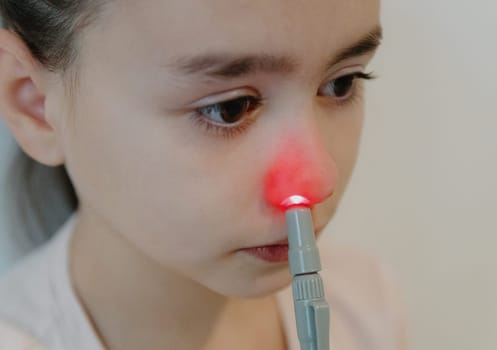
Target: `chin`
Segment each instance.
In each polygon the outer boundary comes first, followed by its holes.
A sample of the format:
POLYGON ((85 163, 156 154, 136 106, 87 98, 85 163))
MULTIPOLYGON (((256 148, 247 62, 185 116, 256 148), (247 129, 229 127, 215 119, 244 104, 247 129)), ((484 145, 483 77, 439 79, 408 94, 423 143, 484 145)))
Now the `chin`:
POLYGON ((229 297, 248 298, 258 298, 267 296, 275 293, 287 287, 291 284, 292 277, 288 268, 288 265, 263 274, 247 276, 241 273, 229 280, 219 281, 213 285, 207 287, 219 294, 229 297))

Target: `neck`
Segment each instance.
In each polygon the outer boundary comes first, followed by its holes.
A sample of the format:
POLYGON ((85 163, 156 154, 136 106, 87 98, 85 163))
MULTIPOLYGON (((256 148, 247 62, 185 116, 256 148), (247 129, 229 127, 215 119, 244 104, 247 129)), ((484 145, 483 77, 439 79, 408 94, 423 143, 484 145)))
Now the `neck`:
POLYGON ((109 227, 84 211, 80 210, 70 250, 70 269, 75 289, 97 333, 108 349, 129 349, 146 348, 150 350, 167 348, 182 349, 220 349, 219 344, 232 344, 232 348, 242 349, 241 344, 257 345, 253 341, 261 342, 264 348, 283 349, 283 335, 274 300, 270 297, 247 300, 222 296, 183 276, 155 263, 117 233, 113 232, 109 227), (256 337, 246 332, 255 328, 258 332, 256 337))

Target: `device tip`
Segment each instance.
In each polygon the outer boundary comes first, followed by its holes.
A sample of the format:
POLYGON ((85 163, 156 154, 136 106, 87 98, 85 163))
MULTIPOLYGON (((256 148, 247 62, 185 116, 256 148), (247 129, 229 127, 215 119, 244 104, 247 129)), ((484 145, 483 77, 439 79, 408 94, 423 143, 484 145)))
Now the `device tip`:
POLYGON ((311 205, 311 201, 307 198, 301 195, 292 195, 290 196, 285 199, 280 203, 280 207, 285 210, 292 209, 290 208, 297 207, 310 207, 311 205))

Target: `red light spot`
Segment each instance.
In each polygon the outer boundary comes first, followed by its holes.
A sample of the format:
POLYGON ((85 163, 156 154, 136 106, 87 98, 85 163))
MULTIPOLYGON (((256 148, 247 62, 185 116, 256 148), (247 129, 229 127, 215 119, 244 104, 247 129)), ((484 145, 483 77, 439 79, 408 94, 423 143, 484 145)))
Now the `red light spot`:
POLYGON ((299 206, 303 206, 308 207, 311 205, 310 201, 306 197, 299 195, 293 195, 283 200, 280 204, 281 207, 287 208, 299 206))
POLYGON ((315 154, 305 150, 303 146, 290 141, 280 150, 267 173, 265 179, 265 193, 266 201, 272 206, 284 210, 297 206, 301 206, 310 207, 322 201, 330 196, 335 184, 337 175, 335 163, 328 154, 321 153, 316 156, 315 154))

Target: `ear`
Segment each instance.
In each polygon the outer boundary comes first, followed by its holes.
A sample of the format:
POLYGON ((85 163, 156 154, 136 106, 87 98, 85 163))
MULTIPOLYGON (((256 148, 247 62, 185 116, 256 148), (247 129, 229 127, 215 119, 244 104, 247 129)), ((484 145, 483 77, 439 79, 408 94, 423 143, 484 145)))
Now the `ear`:
POLYGON ((45 102, 48 74, 48 70, 39 63, 32 55, 28 47, 18 35, 6 29, 0 29, 0 116, 4 118, 5 122, 19 145, 28 155, 37 161, 49 166, 55 166, 63 164, 64 156, 56 135, 55 128, 49 122, 45 112, 45 102))

